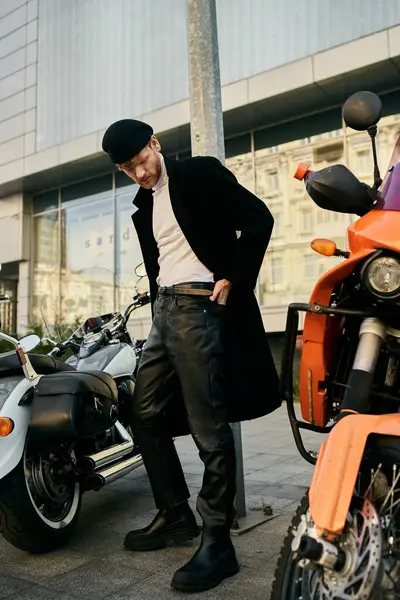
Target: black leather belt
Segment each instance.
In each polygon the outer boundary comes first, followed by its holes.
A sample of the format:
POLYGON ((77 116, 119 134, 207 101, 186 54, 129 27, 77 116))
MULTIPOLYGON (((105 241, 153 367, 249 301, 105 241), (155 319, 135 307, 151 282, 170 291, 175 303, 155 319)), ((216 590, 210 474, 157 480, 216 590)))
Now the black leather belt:
POLYGON ((191 283, 183 283, 167 287, 159 287, 159 295, 190 295, 211 296, 213 292, 214 284, 210 283, 195 282, 191 283))

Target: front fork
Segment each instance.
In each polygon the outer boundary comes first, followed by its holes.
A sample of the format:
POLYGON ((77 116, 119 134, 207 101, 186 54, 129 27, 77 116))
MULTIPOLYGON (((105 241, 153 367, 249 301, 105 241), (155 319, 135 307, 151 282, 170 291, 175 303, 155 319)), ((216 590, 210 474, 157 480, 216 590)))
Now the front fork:
POLYGON ((367 414, 371 412, 370 394, 374 378, 375 370, 382 346, 386 338, 387 332, 386 328, 381 321, 375 318, 367 318, 362 322, 359 333, 359 342, 352 369, 350 373, 345 394, 343 400, 340 414, 338 420, 349 414, 367 414))

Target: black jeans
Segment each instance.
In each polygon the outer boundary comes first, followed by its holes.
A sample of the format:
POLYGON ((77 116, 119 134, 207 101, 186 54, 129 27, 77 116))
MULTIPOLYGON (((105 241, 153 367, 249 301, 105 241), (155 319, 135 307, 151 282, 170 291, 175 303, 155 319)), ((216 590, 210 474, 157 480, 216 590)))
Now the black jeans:
POLYGON ((189 499, 189 493, 174 443, 167 429, 164 414, 168 400, 159 392, 163 382, 175 371, 180 381, 189 428, 205 467, 202 487, 198 496, 197 509, 204 522, 204 529, 212 533, 227 531, 232 526, 235 491, 235 456, 233 436, 227 417, 222 358, 221 325, 225 308, 212 301, 207 296, 163 294, 160 290, 155 303, 153 324, 143 352, 136 383, 134 399, 134 433, 147 470, 157 508, 169 509, 189 499))

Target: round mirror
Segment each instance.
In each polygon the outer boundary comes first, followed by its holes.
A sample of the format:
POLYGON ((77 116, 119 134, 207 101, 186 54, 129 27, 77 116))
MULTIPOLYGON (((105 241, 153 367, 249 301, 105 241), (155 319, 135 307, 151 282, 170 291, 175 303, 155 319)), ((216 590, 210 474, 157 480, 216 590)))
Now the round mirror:
POLYGON ((142 278, 147 276, 147 274, 145 266, 143 262, 142 261, 135 269, 135 273, 138 277, 142 278))
POLYGON ((19 340, 19 343, 25 352, 29 352, 35 348, 40 344, 41 340, 39 336, 35 334, 31 334, 26 336, 19 340))
POLYGON ((367 91, 362 91, 354 94, 347 99, 343 108, 343 118, 347 126, 348 126, 357 131, 365 131, 370 127, 378 123, 381 117, 382 109, 382 103, 379 97, 374 93, 367 91))

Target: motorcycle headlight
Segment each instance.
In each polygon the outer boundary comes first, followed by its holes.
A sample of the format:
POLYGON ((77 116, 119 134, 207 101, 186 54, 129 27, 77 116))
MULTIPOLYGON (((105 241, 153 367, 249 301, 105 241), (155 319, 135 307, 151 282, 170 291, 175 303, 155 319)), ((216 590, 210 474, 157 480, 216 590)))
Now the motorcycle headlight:
POLYGON ((386 256, 382 256, 371 261, 367 266, 364 273, 364 279, 365 283, 371 292, 378 297, 389 298, 400 294, 400 260, 394 257, 386 256))

